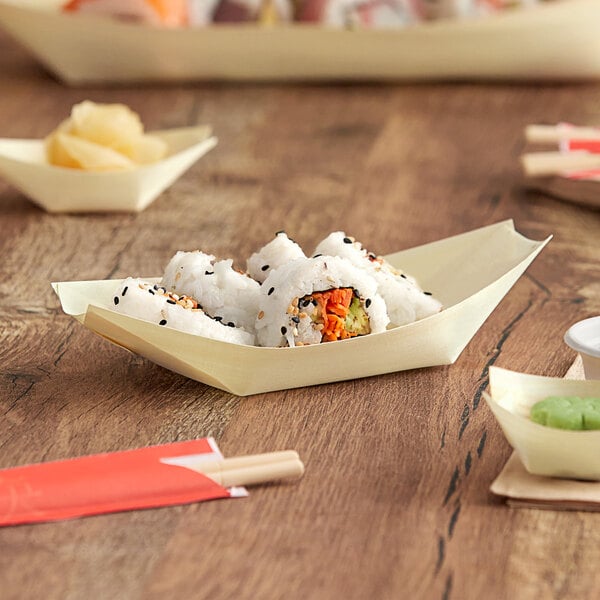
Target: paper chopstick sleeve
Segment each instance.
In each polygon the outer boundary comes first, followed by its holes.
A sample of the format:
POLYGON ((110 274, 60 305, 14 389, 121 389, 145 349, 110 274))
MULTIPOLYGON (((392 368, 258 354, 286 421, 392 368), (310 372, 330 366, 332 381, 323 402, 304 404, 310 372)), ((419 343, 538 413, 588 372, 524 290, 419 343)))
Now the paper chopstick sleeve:
POLYGON ((161 459, 188 455, 215 454, 207 439, 202 439, 139 449, 25 466, 0 470, 0 525, 9 525, 57 520, 112 512, 172 505, 212 499, 230 497, 229 491, 202 474, 180 466, 162 463, 161 459))

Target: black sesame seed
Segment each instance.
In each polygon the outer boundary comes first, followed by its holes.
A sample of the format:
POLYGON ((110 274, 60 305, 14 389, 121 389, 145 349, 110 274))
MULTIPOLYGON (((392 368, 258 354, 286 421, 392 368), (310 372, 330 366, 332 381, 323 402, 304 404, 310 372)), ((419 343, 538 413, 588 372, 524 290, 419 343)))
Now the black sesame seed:
POLYGON ((162 319, 159 323, 159 325, 164 326, 168 323, 167 322, 165 319, 162 319))
POLYGON ((400 276, 405 279, 407 278, 405 274, 401 274, 400 276))
POLYGON ((269 290, 267 295, 271 295, 274 291, 274 287, 271 287, 269 290))
POLYGON ((292 321, 297 324, 300 322, 300 318, 297 316, 295 316, 291 318, 292 321))
POLYGON ((281 334, 284 335, 287 333, 287 328, 284 326, 282 326, 281 329, 281 334))
POLYGON ((347 244, 351 244, 352 242, 352 240, 350 238, 346 237, 343 238, 343 243, 347 244))
POLYGON ((210 275, 214 274, 214 272, 206 271, 205 270, 205 275, 210 275))
POLYGON ((123 290, 121 296, 122 294, 123 298, 128 290, 128 286, 125 286, 123 290))
POLYGON ((171 299, 167 299, 167 303, 175 305, 176 303, 175 301, 171 299))
POLYGON ((365 302, 365 304, 366 308, 370 308, 368 307, 370 306, 372 301, 371 300, 370 298, 367 298, 365 302))
POLYGON ((263 271, 267 271, 270 267, 270 265, 266 264, 261 267, 262 272, 263 271))
POLYGON ((235 327, 235 324, 232 322, 228 322, 227 325, 229 327, 235 327))
POLYGON ((157 284, 154 284, 153 289, 154 287, 154 290, 158 291, 159 287, 157 284))
POLYGON ((432 296, 432 293, 430 292, 424 291, 426 292, 423 292, 425 295, 432 296))
POLYGON ((114 298, 114 304, 117 305, 119 304, 119 299, 116 295, 114 298))
POLYGON ((154 290, 149 288, 148 291, 150 294, 155 295, 155 294, 154 290))
POLYGON ((283 230, 279 230, 281 231, 278 231, 274 234, 277 236, 281 234, 285 234, 286 232, 283 230))
POLYGON ((315 258, 317 258, 323 256, 323 254, 316 254, 312 257, 315 258))
POLYGON ((223 316, 216 316, 215 315, 214 320, 219 322, 222 321, 223 316))

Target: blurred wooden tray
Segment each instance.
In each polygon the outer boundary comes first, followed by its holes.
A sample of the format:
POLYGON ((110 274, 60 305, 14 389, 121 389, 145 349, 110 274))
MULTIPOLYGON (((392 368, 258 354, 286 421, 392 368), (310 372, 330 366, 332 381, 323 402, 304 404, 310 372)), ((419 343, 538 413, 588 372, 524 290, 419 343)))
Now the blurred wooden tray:
POLYGON ((468 79, 508 80, 579 80, 600 78, 600 37, 596 29, 600 18, 600 0, 562 0, 532 8, 524 8, 477 20, 441 21, 398 30, 349 31, 328 29, 309 25, 266 27, 239 25, 169 30, 83 15, 64 14, 53 8, 51 0, 0 0, 0 24, 58 77, 73 85, 138 81, 239 80, 460 80, 468 79))

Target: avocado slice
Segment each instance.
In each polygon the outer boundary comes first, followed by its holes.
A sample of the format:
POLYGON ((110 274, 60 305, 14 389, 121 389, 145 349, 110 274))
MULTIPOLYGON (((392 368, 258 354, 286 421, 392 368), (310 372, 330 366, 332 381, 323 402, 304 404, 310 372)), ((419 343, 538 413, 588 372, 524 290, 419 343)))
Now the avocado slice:
POLYGON ((370 329, 369 318, 365 310, 360 301, 360 299, 354 296, 349 307, 349 311, 345 321, 345 327, 348 332, 358 335, 365 335, 370 333, 370 329))

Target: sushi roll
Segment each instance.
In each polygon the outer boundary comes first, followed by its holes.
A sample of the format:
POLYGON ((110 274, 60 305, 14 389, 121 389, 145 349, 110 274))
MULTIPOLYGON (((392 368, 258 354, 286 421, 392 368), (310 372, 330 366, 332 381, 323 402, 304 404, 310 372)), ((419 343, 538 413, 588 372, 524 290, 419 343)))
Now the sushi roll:
POLYGON ((384 298, 386 304, 391 326, 401 326, 432 315, 438 313, 442 308, 442 304, 427 291, 423 291, 415 279, 407 274, 396 269, 381 257, 369 252, 358 242, 341 231, 332 233, 318 244, 315 250, 315 254, 326 254, 343 257, 357 267, 363 270, 376 280, 378 293, 384 298))
POLYGON ((177 294, 184 294, 196 298, 207 314, 214 318, 237 327, 241 327, 250 332, 254 332, 254 322, 258 311, 259 283, 247 275, 235 270, 230 259, 216 261, 214 256, 199 251, 189 252, 178 251, 173 257, 167 266, 162 279, 162 285, 177 294))
POLYGON ((247 272, 252 278, 261 283, 265 280, 271 271, 289 262, 298 258, 306 258, 304 253, 298 244, 289 238, 284 231, 279 231, 272 240, 257 252, 251 255, 247 262, 247 272))
POLYGON ((131 20, 156 26, 165 27, 179 27, 187 25, 187 0, 72 0, 63 5, 63 11, 110 16, 126 20, 131 20))
POLYGON ((256 323, 257 340, 260 346, 298 346, 338 340, 384 331, 389 321, 383 299, 377 292, 377 284, 369 274, 355 267, 345 259, 329 256, 321 256, 314 258, 299 258, 272 271, 261 286, 259 308, 256 323))
POLYGON ((119 286, 112 299, 112 304, 115 311, 163 326, 213 339, 240 344, 254 345, 254 336, 250 333, 239 328, 228 326, 208 316, 196 300, 189 296, 179 295, 170 292, 164 287, 134 278, 127 278, 119 286))

